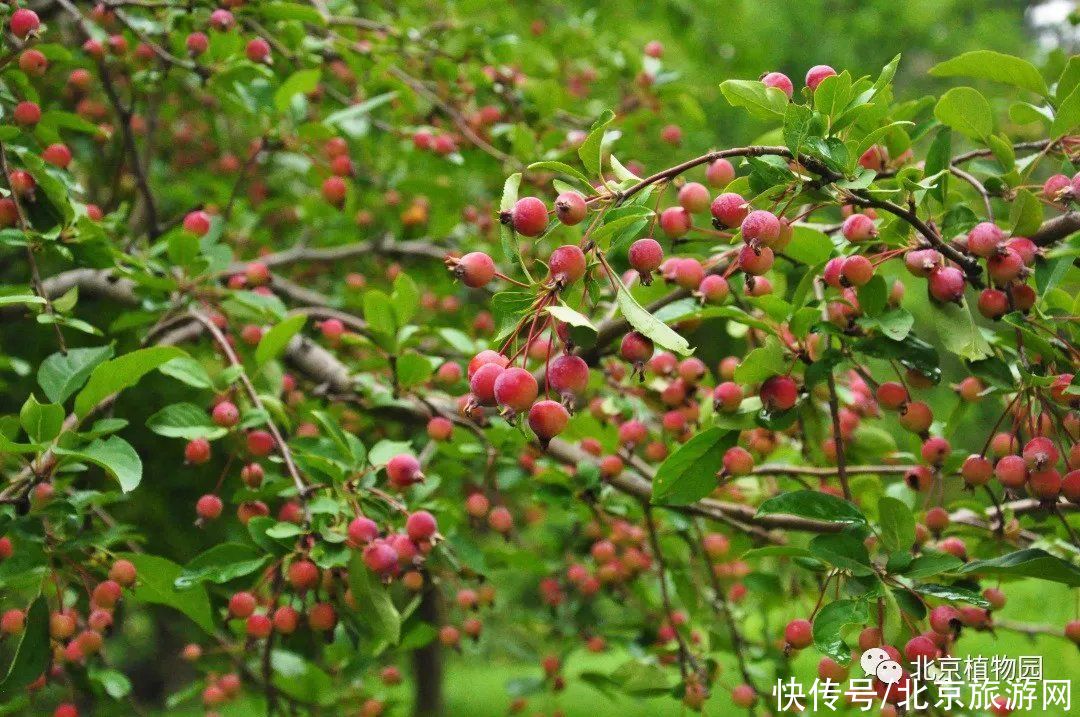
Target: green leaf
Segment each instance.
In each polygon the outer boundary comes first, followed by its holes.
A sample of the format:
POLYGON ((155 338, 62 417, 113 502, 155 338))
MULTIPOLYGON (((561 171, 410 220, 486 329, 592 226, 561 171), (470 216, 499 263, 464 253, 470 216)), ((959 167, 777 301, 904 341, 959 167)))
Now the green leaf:
POLYGON ((527 170, 532 171, 543 170, 555 172, 567 175, 583 183, 585 187, 592 188, 591 183, 587 176, 579 170, 572 166, 559 161, 542 161, 528 165, 527 170))
POLYGON ((812 539, 809 545, 809 550, 815 558, 835 567, 852 573, 857 576, 864 576, 873 574, 868 551, 863 541, 851 534, 822 534, 812 539))
POLYGON ((546 311, 558 320, 566 324, 572 341, 575 345, 587 348, 595 345, 597 338, 597 329, 588 318, 565 304, 560 304, 547 307, 546 311))
POLYGON ((977 607, 988 608, 990 603, 977 592, 962 587, 931 584, 914 585, 912 589, 919 593, 952 602, 966 603, 977 607))
POLYGON ((22 407, 20 413, 20 422, 30 440, 35 443, 50 442, 60 434, 65 416, 64 408, 56 403, 40 404, 32 393, 22 407))
POLYGON ((137 569, 138 578, 130 593, 135 600, 140 602, 164 605, 176 609, 188 617, 209 634, 214 634, 215 628, 211 613, 210 602, 205 587, 198 585, 186 590, 178 590, 175 586, 175 580, 184 572, 182 567, 164 558, 144 553, 122 553, 117 556, 131 561, 137 569))
POLYGON ((265 332, 261 338, 255 350, 255 364, 260 367, 275 359, 283 353, 291 340, 303 327, 308 317, 303 314, 297 314, 288 317, 265 332))
POLYGON ((962 567, 958 572, 964 574, 990 575, 1020 577, 1028 577, 1060 583, 1073 587, 1080 587, 1080 568, 1038 548, 1028 548, 993 559, 973 561, 962 567))
POLYGON ((738 80, 726 80, 720 84, 721 91, 728 103, 733 106, 745 108, 753 116, 767 120, 775 120, 782 119, 785 115, 789 101, 785 93, 777 88, 767 87, 760 81, 738 80))
POLYGON ((786 493, 767 499, 759 506, 756 515, 782 514, 793 515, 810 519, 829 522, 865 524, 867 519, 854 504, 826 493, 808 490, 800 490, 786 493))
POLYGON ((964 565, 962 561, 947 553, 925 552, 917 557, 905 568, 899 572, 910 579, 922 579, 946 572, 955 572, 964 565))
POLYGON ((335 683, 327 673, 315 664, 298 654, 280 649, 271 650, 271 665, 273 676, 273 684, 279 691, 300 701, 329 707, 339 700, 338 693, 334 688, 335 683))
POLYGON ((112 346, 69 349, 66 355, 59 352, 52 354, 42 362, 37 373, 37 379, 46 396, 54 403, 63 403, 81 387, 95 367, 112 356, 113 352, 112 346))
POLYGON ((396 371, 399 384, 404 387, 412 387, 423 383, 429 379, 433 373, 433 368, 430 360, 415 352, 405 352, 397 358, 396 371))
POLYGON ((389 297, 381 291, 374 289, 366 292, 363 297, 363 313, 369 329, 376 340, 384 349, 392 353, 396 351, 397 322, 392 303, 389 297))
POLYGON ((891 497, 885 496, 879 499, 878 508, 882 544, 890 552, 900 550, 908 551, 915 543, 915 518, 909 507, 901 501, 891 497))
POLYGON ((44 298, 33 294, 19 294, 15 295, 10 295, 0 296, 0 307, 22 304, 33 305, 43 305, 46 303, 44 298))
POLYGON ((1029 90, 1045 97, 1049 93, 1044 79, 1034 65, 1021 58, 989 50, 975 50, 937 64, 929 70, 929 74, 939 77, 965 76, 990 80, 1029 90))
POLYGON ((17 694, 44 673, 48 666, 52 651, 49 635, 49 609, 45 597, 39 595, 31 604, 27 611, 24 629, 14 650, 14 657, 4 678, 0 683, 0 694, 12 696, 17 694))
POLYGON ((857 289, 858 304, 861 310, 866 316, 875 317, 881 314, 887 303, 889 290, 883 277, 879 274, 874 274, 870 281, 857 289))
POLYGON ((873 321, 882 332, 889 338, 895 341, 901 341, 909 334, 914 322, 914 316, 906 309, 902 308, 898 308, 889 311, 877 317, 873 321))
POLYGON ((990 105, 982 94, 970 87, 957 87, 949 90, 939 99, 934 110, 935 117, 942 123, 972 139, 982 139, 993 132, 993 117, 990 105))
POLYGON ((157 435, 188 440, 201 439, 214 440, 227 434, 227 430, 215 424, 206 410, 192 403, 179 403, 164 407, 147 419, 146 426, 157 435))
POLYGON ((657 345, 668 350, 681 355, 687 356, 693 353, 687 341, 664 323, 660 321, 640 305, 620 279, 616 277, 617 287, 616 302, 620 311, 634 329, 651 339, 657 345))
POLYGON ((192 358, 186 356, 170 360, 163 364, 159 369, 162 374, 166 375, 194 388, 207 389, 213 387, 213 382, 206 370, 199 362, 192 358))
POLYGON ((226 583, 259 570, 272 557, 265 552, 248 545, 239 543, 224 543, 215 546, 197 556, 189 562, 175 579, 173 585, 178 590, 183 591, 203 582, 226 583))
POLYGON ((735 381, 741 384, 749 384, 758 383, 772 376, 783 374, 787 371, 788 364, 785 358, 783 349, 777 340, 768 340, 764 345, 750 352, 736 368, 734 377, 735 381))
POLYGON ((784 142, 794 155, 798 155, 803 142, 810 132, 813 111, 805 105, 789 103, 785 111, 783 132, 784 142))
POLYGON ((390 592, 366 566, 363 561, 360 552, 355 552, 349 563, 349 584, 364 624, 371 628, 377 637, 392 645, 397 644, 400 638, 401 617, 391 598, 390 592))
POLYGON ((939 325, 939 335, 946 348, 951 352, 971 361, 977 361, 990 357, 992 353, 989 344, 975 323, 968 306, 960 306, 951 302, 940 307, 936 314, 939 325))
POLYGON ((395 278, 391 295, 393 307, 398 326, 406 326, 416 314, 420 304, 420 292, 414 280, 407 274, 402 272, 395 278))
POLYGON ((691 503, 710 494, 717 486, 717 473, 721 468, 724 451, 734 445, 737 432, 714 427, 698 433, 668 456, 657 470, 653 483, 652 502, 656 504, 682 505, 691 503))
POLYGON ((1039 199, 1030 191, 1026 189, 1019 189, 1010 209, 1010 223, 1012 227, 1012 234, 1018 236, 1028 236, 1040 228, 1043 218, 1043 206, 1039 199))
POLYGON ((833 255, 834 247, 828 236, 823 232, 806 226, 794 225, 792 239, 789 245, 783 250, 784 254, 795 260, 810 266, 815 266, 828 260, 833 255))
POLYGON ((259 4, 257 8, 260 14, 268 20, 294 20, 319 25, 326 25, 325 19, 315 7, 293 2, 268 2, 259 4))
POLYGON ((80 417, 84 417, 103 400, 115 393, 134 385, 146 374, 168 361, 187 354, 177 347, 158 346, 144 349, 140 349, 97 365, 90 374, 88 382, 75 398, 75 413, 80 417))
POLYGON ((97 439, 80 450, 56 448, 55 452, 59 455, 68 456, 93 463, 103 469, 108 475, 117 480, 125 493, 132 491, 140 484, 142 477, 142 461, 132 446, 125 440, 117 436, 113 435, 103 439, 97 439))
POLYGON ((288 109, 295 95, 309 93, 317 89, 321 74, 320 68, 298 70, 288 77, 274 93, 274 105, 279 112, 283 112, 288 109))
MULTIPOLYGON (((500 213, 511 212, 519 197, 519 188, 523 174, 519 172, 509 175, 504 182, 503 191, 500 202, 500 213)), ((515 236, 510 224, 499 222, 500 240, 504 258, 508 264, 520 264, 520 256, 515 243, 515 236)))
POLYGON ((90 680, 99 684, 104 691, 115 700, 119 700, 131 693, 132 685, 128 677, 118 670, 112 669, 100 669, 92 668, 89 672, 89 676, 90 680))
POLYGON ((1072 55, 1067 62, 1065 67, 1057 81, 1055 89, 1055 98, 1059 104, 1080 86, 1080 55, 1072 55))
POLYGON ((818 85, 813 94, 814 106, 817 111, 830 118, 836 118, 851 100, 851 76, 845 71, 838 74, 827 77, 818 85))
POLYGON ((1060 104, 1056 111, 1050 132, 1052 139, 1057 139, 1076 130, 1080 125, 1080 87, 1076 87, 1060 104))
POLYGON ((65 129, 95 136, 101 134, 101 129, 96 125, 74 113, 57 110, 48 110, 42 113, 39 124, 59 129, 65 129))
POLYGON ((866 602, 847 599, 841 599, 825 605, 814 618, 812 632, 815 646, 820 652, 842 665, 849 664, 851 657, 851 650, 845 643, 841 635, 843 628, 852 625, 865 625, 870 618, 866 602))
POLYGON ((614 120, 615 116, 611 110, 605 110, 593 124, 586 138, 578 148, 578 155, 586 169, 588 175, 602 178, 602 161, 603 141, 606 127, 614 120))

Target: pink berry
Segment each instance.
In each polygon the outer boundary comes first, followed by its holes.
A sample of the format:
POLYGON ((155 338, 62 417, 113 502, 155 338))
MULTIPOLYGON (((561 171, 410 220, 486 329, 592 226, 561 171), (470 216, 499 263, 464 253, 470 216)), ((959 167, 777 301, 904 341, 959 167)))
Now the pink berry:
POLYGON ((967 238, 967 250, 974 255, 985 258, 992 256, 1004 241, 1004 233, 993 222, 981 222, 973 227, 969 232, 967 238))
POLYGON ((708 189, 702 184, 695 182, 688 182, 678 192, 677 200, 680 206, 688 212, 693 213, 703 212, 709 208, 711 203, 711 198, 708 189))
POLYGON ((528 415, 529 426, 544 445, 552 438, 560 434, 565 428, 569 420, 569 414, 563 404, 550 400, 542 400, 535 403, 530 409, 528 415))
POLYGON ((759 390, 759 395, 765 408, 770 411, 784 411, 793 407, 798 399, 798 388, 794 380, 789 376, 780 375, 770 377, 763 382, 759 390))
POLYGON ((549 257, 548 265, 551 278, 563 287, 569 286, 585 275, 586 267, 586 258, 579 246, 570 244, 557 247, 549 257))
POLYGON ((864 214, 857 213, 849 216, 844 222, 842 226, 842 232, 845 238, 850 242, 860 242, 869 240, 877 236, 877 230, 876 226, 871 218, 864 214))
POLYGON ((530 372, 520 367, 511 367, 503 370, 494 382, 493 387, 496 400, 501 406, 515 413, 521 413, 527 410, 535 400, 538 394, 538 386, 536 380, 530 372))
POLYGON ((230 428, 234 426, 239 422, 240 414, 239 410, 236 405, 229 401, 222 401, 213 408, 212 415, 212 419, 215 424, 221 427, 230 428))
POLYGON ((389 482, 396 488, 405 488, 415 483, 422 481, 424 477, 418 460, 410 454, 397 454, 386 463, 386 470, 389 482))
POLYGON ((466 286, 472 288, 481 288, 494 279, 496 271, 495 265, 491 257, 483 252, 471 252, 461 257, 457 262, 453 270, 454 274, 459 277, 466 286))
POLYGON ((547 376, 551 388, 563 395, 575 396, 583 394, 588 384, 589 370, 587 363, 580 357, 572 354, 564 354, 555 358, 548 367, 547 376))
POLYGON ((778 72, 770 72, 763 76, 761 80, 767 87, 773 87, 782 91, 786 94, 789 99, 793 96, 793 85, 790 79, 785 74, 778 72))
POLYGON ((208 462, 211 456, 211 448, 209 442, 205 439, 199 438, 189 441, 185 448, 184 454, 186 463, 198 465, 208 462))
POLYGON ((711 163, 706 170, 706 181, 710 187, 723 187, 728 185, 735 177, 735 171, 731 162, 724 158, 720 158, 711 163))
POLYGON ((831 67, 826 65, 816 65, 807 72, 805 80, 806 85, 811 91, 815 91, 822 81, 828 77, 837 75, 836 71, 831 67))
POLYGON ((247 43, 245 50, 245 54, 250 61, 258 63, 263 63, 268 61, 270 56, 270 47, 266 40, 259 38, 254 38, 247 43))
POLYGON ((567 191, 558 195, 555 201, 555 207, 557 216, 564 225, 572 226, 582 222, 587 214, 587 206, 584 198, 580 193, 573 191, 567 191))
POLYGON ((692 221, 689 212, 684 208, 679 206, 666 208, 660 215, 659 223, 666 236, 670 238, 677 238, 686 234, 691 229, 692 221))
POLYGON ((741 223, 741 233, 745 242, 756 242, 769 247, 777 240, 780 234, 780 222, 777 216, 767 210, 754 210, 749 213, 741 223))
POLYGON ((741 195, 729 192, 722 194, 715 198, 710 208, 713 216, 722 226, 732 228, 740 225, 749 213, 749 205, 741 195))
POLYGON ((207 494, 200 497, 196 504, 196 512, 198 516, 204 520, 213 520, 219 517, 223 509, 223 502, 218 496, 211 494, 207 494))
POLYGON ((754 276, 759 276, 765 273, 771 269, 774 262, 774 254, 768 246, 756 247, 752 245, 746 244, 741 249, 738 255, 738 263, 739 267, 744 273, 754 276))
POLYGON ((651 281, 651 273, 657 269, 663 262, 663 251, 661 245, 652 238, 644 238, 636 241, 631 245, 628 251, 628 257, 631 267, 639 272, 642 283, 648 285, 651 281))
POLYGON ((631 363, 638 364, 642 364, 650 358, 651 358, 654 351, 654 345, 651 339, 635 331, 626 334, 621 343, 620 350, 620 354, 623 359, 631 363))
POLYGON ((183 221, 183 227, 185 231, 200 236, 206 235, 210 228, 210 217, 205 211, 194 211, 187 214, 183 221))
POLYGON ((40 20, 37 14, 33 10, 21 8, 14 11, 9 21, 9 27, 13 35, 20 39, 23 39, 40 28, 40 20))
POLYGON ((530 237, 540 236, 548 226, 548 217, 547 208, 543 201, 535 197, 525 197, 518 200, 511 211, 511 220, 513 228, 517 233, 530 237))
POLYGON ((930 275, 928 284, 930 295, 935 299, 942 302, 961 302, 964 294, 965 279, 962 271, 955 267, 949 266, 937 267, 930 275))
POLYGON ((789 622, 785 628, 784 633, 785 640, 793 649, 803 649, 809 646, 813 642, 812 631, 812 625, 808 620, 802 619, 797 619, 789 622))

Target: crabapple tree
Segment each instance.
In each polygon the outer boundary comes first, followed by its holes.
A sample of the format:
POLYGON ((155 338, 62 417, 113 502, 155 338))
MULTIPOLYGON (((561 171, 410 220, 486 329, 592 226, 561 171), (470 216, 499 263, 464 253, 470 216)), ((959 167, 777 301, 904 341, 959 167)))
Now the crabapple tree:
MULTIPOLYGON (((557 52, 532 63, 458 23, 408 27, 360 18, 350 2, 52 2, 40 15, 26 3, 5 4, 0 136, 3 413, 0 417, 0 707, 10 713, 72 715, 193 707, 209 714, 442 714, 441 667, 450 654, 534 656, 535 676, 511 683, 510 710, 552 706, 571 682, 633 697, 664 695, 690 709, 761 708, 800 653, 813 652, 820 677, 843 681, 854 654, 881 647, 909 670, 916 659, 965 654, 968 636, 1018 629, 1080 644, 1080 624, 998 619, 1012 591, 1042 581, 1080 588, 1080 539, 1073 510, 1080 502, 1080 171, 1080 57, 1049 73, 1017 57, 975 50, 930 68, 952 88, 934 99, 893 96, 899 56, 875 73, 817 64, 795 79, 772 69, 719 84, 723 99, 766 129, 755 143, 698 149, 666 110, 676 79, 657 40, 618 57, 538 20, 530 34, 554 33, 557 52), (567 663, 594 652, 617 656, 616 668, 571 669, 567 663), (552 74, 563 52, 581 52, 568 77, 552 74), (966 80, 998 92, 993 104, 966 80)), ((902 710, 904 680, 876 684, 881 715, 902 710)))

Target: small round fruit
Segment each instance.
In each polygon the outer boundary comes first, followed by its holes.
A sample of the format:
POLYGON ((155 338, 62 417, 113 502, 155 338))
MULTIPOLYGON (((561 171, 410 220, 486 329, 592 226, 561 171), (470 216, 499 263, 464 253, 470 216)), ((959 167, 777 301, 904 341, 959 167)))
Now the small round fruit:
POLYGON ((575 225, 583 221, 587 214, 587 206, 584 197, 579 193, 575 191, 567 191, 558 195, 555 201, 556 214, 558 218, 564 225, 571 226, 575 225))
POLYGON ((511 223, 516 232, 528 237, 536 237, 541 235, 546 229, 548 225, 548 213, 547 208, 543 201, 535 197, 523 197, 517 201, 511 211, 511 223))

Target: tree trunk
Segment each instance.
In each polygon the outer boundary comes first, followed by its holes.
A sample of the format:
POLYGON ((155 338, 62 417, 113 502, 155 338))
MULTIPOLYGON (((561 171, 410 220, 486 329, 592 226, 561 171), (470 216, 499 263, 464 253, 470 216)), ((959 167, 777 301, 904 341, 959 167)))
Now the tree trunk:
MULTIPOLYGON (((444 717, 443 692, 443 660, 441 644, 437 638, 426 645, 411 652, 415 686, 414 717, 444 717)), ((437 628, 442 624, 441 596, 437 587, 432 583, 430 575, 426 575, 426 584, 418 609, 418 618, 437 628)))

